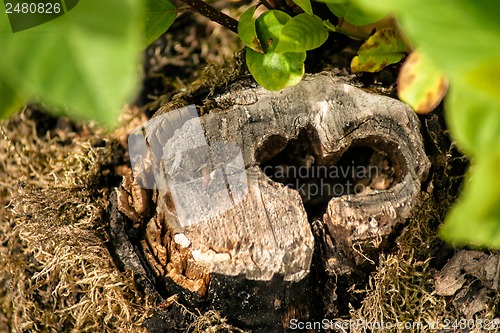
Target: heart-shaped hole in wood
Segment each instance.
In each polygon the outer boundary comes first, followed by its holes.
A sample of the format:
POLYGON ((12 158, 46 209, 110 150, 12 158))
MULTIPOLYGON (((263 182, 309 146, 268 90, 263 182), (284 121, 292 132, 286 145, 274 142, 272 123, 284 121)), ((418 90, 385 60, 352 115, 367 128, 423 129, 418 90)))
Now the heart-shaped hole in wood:
POLYGON ((261 169, 267 177, 274 181, 296 190, 300 195, 309 219, 320 217, 325 213, 329 202, 332 198, 347 195, 366 195, 373 194, 390 189, 402 180, 407 170, 407 166, 403 157, 398 151, 396 145, 386 141, 380 137, 369 137, 355 140, 348 148, 325 157, 320 154, 320 143, 317 132, 314 128, 308 127, 300 130, 297 137, 288 141, 283 137, 275 135, 268 138, 256 152, 256 159, 260 164, 261 169))

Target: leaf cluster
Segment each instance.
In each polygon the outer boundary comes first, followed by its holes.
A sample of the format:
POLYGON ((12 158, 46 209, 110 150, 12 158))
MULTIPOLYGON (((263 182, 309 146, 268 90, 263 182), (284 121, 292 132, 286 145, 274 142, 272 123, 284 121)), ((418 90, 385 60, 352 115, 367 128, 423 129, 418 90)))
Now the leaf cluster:
POLYGON ((381 12, 391 12, 397 16, 401 26, 418 51, 408 59, 400 75, 399 97, 407 101, 418 111, 428 112, 435 107, 449 82, 450 89, 445 101, 445 118, 451 135, 461 149, 472 161, 460 198, 448 214, 441 230, 441 236, 453 243, 496 248, 500 248, 500 176, 497 172, 500 161, 500 31, 500 4, 494 0, 481 0, 472 2, 464 0, 445 0, 436 2, 431 0, 380 0, 375 3, 369 0, 358 0, 365 9, 381 12))

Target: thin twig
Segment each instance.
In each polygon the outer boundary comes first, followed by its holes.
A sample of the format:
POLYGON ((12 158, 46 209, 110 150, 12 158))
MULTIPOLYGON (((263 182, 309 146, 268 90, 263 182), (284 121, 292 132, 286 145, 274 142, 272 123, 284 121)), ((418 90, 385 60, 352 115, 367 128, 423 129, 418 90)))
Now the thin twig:
POLYGON ((215 22, 216 22, 236 33, 238 33, 237 31, 238 21, 209 5, 203 1, 199 0, 180 0, 191 7, 195 11, 215 22))

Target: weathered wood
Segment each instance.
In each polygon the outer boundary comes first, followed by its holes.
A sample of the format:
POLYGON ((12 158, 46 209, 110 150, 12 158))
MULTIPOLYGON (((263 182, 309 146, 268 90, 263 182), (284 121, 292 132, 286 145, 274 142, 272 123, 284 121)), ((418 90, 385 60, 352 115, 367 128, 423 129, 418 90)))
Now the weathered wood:
MULTIPOLYGON (((287 329, 291 319, 311 319, 322 308, 313 293, 315 280, 311 272, 314 243, 310 222, 314 218, 325 226, 333 240, 329 247, 342 247, 342 251, 376 251, 394 230, 410 216, 419 203, 421 183, 429 170, 429 162, 424 152, 418 119, 409 107, 394 99, 361 91, 329 72, 305 77, 299 85, 277 92, 270 92, 247 81, 232 86, 229 91, 213 100, 217 107, 204 116, 185 121, 175 130, 165 131, 166 127, 174 125, 158 111, 153 125, 144 129, 154 162, 141 163, 142 173, 153 168, 157 179, 167 179, 164 183, 157 183, 155 196, 156 212, 143 228, 142 250, 155 272, 155 277, 171 288, 172 283, 185 291, 186 298, 198 301, 207 300, 226 315, 245 326, 265 332, 287 329), (377 173, 370 174, 370 167, 377 173)), ((341 272, 333 256, 321 259, 330 272, 341 272)), ((365 255, 352 255, 356 262, 361 263, 365 255)))

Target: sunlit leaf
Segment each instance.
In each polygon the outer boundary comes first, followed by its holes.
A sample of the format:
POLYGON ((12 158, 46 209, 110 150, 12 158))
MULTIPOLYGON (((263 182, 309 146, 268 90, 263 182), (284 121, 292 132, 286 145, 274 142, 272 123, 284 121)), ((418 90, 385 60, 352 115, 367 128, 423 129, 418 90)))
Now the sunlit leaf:
POLYGON ((439 71, 429 57, 415 49, 407 58, 400 71, 398 78, 398 95, 401 100, 407 103, 419 114, 425 114, 430 112, 436 108, 446 94, 448 84, 446 79, 441 71, 439 71))
POLYGON ((0 58, 0 76, 9 79, 9 85, 32 100, 39 100, 47 103, 75 118, 96 120, 109 125, 117 124, 117 116, 125 103, 133 98, 138 81, 139 50, 141 49, 141 13, 140 2, 132 0, 86 0, 81 2, 68 13, 52 21, 18 33, 11 33, 5 12, 0 12, 0 45, 2 45, 2 54, 0 58))
POLYGON ((306 14, 299 14, 288 21, 282 29, 280 39, 275 51, 278 53, 293 52, 300 52, 314 49, 322 45, 328 37, 328 33, 324 26, 322 21, 319 17, 306 14))
POLYGON ((7 84, 1 76, 0 78, 0 118, 5 118, 20 110, 21 106, 22 108, 23 101, 14 89, 7 84))
POLYGON ((261 43, 257 34, 256 27, 256 20, 254 16, 256 9, 256 5, 247 9, 241 16, 238 23, 238 34, 240 38, 245 44, 247 46, 253 50, 260 53, 264 53, 261 43))
POLYGON ((487 246, 493 249, 500 249, 500 179, 498 176, 498 171, 500 163, 500 154, 498 150, 485 155, 477 159, 468 174, 461 197, 456 204, 446 216, 445 222, 440 231, 441 236, 446 240, 457 245, 464 245, 487 246))
POLYGON ((256 27, 257 33, 262 45, 265 52, 274 52, 278 44, 281 37, 281 32, 286 23, 292 18, 289 15, 281 11, 277 10, 271 10, 260 15, 256 21, 256 27))
MULTIPOLYGON (((457 141, 462 151, 472 158, 476 165, 468 171, 466 182, 458 201, 448 214, 441 232, 441 236, 451 242, 458 244, 470 244, 492 248, 500 248, 500 177, 498 173, 500 158, 500 102, 497 96, 492 95, 488 88, 480 85, 476 87, 471 85, 466 79, 462 80, 455 79, 450 87, 450 91, 446 99, 445 110, 446 121, 452 138, 457 141)), ((485 85, 489 88, 493 80, 485 85)))
POLYGON ((284 88, 298 84, 301 80, 304 74, 304 61, 306 57, 306 52, 297 53, 293 52, 279 54, 274 52, 269 52, 265 54, 258 53, 250 49, 247 49, 246 58, 247 65, 252 75, 259 84, 269 90, 280 90, 284 88))
POLYGON ((461 148, 471 156, 478 156, 486 152, 499 142, 496 137, 500 135, 497 118, 500 110, 499 78, 500 68, 500 7, 497 0, 470 1, 466 0, 380 0, 376 2, 369 0, 357 0, 368 8, 380 7, 395 12, 398 16, 399 21, 413 44, 432 59, 438 69, 445 73, 450 81, 450 92, 445 105, 446 119, 453 137, 461 148))
POLYGON ((291 52, 279 54, 275 52, 277 45, 279 44, 282 30, 286 23, 292 18, 285 13, 280 11, 272 10, 261 15, 256 21, 256 27, 257 33, 266 54, 258 53, 247 47, 246 62, 250 72, 257 82, 268 90, 279 90, 299 83, 304 73, 304 63, 306 56, 306 52, 291 52))
POLYGON ((478 1, 460 0, 376 0, 355 0, 366 8, 372 10, 388 10, 397 14, 399 22, 414 45, 431 57, 438 67, 444 71, 450 78, 474 67, 479 63, 493 58, 500 59, 500 6, 498 0, 482 0, 478 1))
POLYGON ((500 103, 497 99, 482 91, 463 82, 455 81, 451 87, 445 102, 445 114, 448 127, 453 138, 459 143, 459 147, 471 157, 477 157, 489 154, 493 151, 500 148, 500 103))
POLYGON ((6 8, 5 12, 9 3, 13 5, 14 9, 9 11, 7 15, 13 32, 18 32, 35 27, 55 19, 65 14, 64 3, 66 1, 56 0, 47 0, 43 1, 43 6, 49 8, 46 14, 45 10, 40 14, 37 9, 31 13, 27 10, 23 13, 22 7, 16 11, 14 6, 22 5, 23 1, 5 1, 6 8))
POLYGON ((310 15, 314 15, 313 14, 312 6, 310 0, 293 0, 293 2, 303 10, 304 10, 304 12, 310 15))
POLYGON ((399 62, 403 58, 406 51, 406 46, 398 37, 396 33, 391 29, 383 29, 378 31, 363 44, 358 51, 358 55, 354 57, 351 63, 351 68, 353 72, 376 72, 391 64, 399 62))
POLYGON ((333 24, 327 20, 324 20, 323 23, 324 27, 328 29, 329 31, 336 32, 338 31, 337 27, 333 24))
POLYGON ((385 16, 385 15, 378 12, 372 12, 368 11, 361 6, 357 5, 357 0, 318 0, 326 3, 331 12, 336 16, 343 19, 348 22, 355 25, 361 26, 370 24, 375 22, 379 20, 385 16))
POLYGON ((464 81, 471 86, 487 94, 492 98, 500 102, 500 56, 485 60, 481 62, 476 66, 474 66, 469 70, 464 73, 464 81))
POLYGON ((172 24, 175 21, 177 13, 176 12, 176 7, 168 0, 145 0, 146 10, 146 17, 144 21, 144 34, 145 46, 149 45, 156 39, 164 33, 172 24))
POLYGON ((447 215, 441 234, 446 240, 460 244, 466 243, 500 249, 500 176, 497 171, 500 163, 500 42, 500 6, 497 0, 481 0, 477 1, 461 0, 355 0, 368 10, 373 11, 394 13, 412 44, 432 59, 438 69, 444 72, 450 81, 450 90, 445 102, 445 118, 453 140, 458 143, 459 148, 473 159, 475 165, 468 173, 464 189, 457 203, 447 215))

